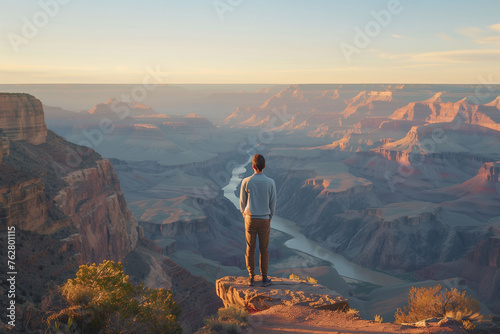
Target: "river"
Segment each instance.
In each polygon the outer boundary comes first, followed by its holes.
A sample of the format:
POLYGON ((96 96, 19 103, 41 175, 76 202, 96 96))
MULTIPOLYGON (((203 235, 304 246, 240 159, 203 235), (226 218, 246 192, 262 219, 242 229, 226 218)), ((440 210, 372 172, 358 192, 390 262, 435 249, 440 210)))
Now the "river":
MULTIPOLYGON (((383 286, 403 283, 403 281, 392 276, 365 268, 351 262, 341 255, 330 251, 313 240, 309 239, 300 232, 300 228, 294 222, 275 215, 272 220, 271 224, 271 228, 291 235, 292 239, 286 241, 285 246, 291 249, 299 251, 324 260, 330 263, 337 271, 342 276, 383 286)), ((239 199, 236 195, 235 192, 242 179, 242 177, 246 171, 246 167, 251 161, 251 156, 248 161, 234 168, 232 172, 232 176, 228 185, 223 188, 224 196, 232 202, 239 211, 239 199)))

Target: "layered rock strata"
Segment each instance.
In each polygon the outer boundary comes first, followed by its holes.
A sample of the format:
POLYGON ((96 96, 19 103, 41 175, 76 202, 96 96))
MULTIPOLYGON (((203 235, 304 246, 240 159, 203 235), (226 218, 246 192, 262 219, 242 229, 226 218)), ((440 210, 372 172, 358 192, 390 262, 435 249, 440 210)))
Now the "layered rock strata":
MULTIPOLYGON (((216 290, 217 294, 222 300, 225 306, 237 306, 252 311, 261 311, 277 305, 282 305, 291 306, 300 305, 322 310, 349 310, 349 305, 346 299, 336 292, 318 284, 313 284, 295 280, 271 277, 272 285, 265 287, 261 287, 258 281, 252 288, 247 285, 248 279, 244 277, 226 276, 216 281, 216 290)), ((260 276, 256 276, 256 280, 260 281, 260 276)))
POLYGON ((35 145, 45 143, 47 134, 47 128, 45 124, 42 103, 34 97, 28 94, 12 94, 0 93, 0 128, 6 136, 12 140, 23 140, 35 145))

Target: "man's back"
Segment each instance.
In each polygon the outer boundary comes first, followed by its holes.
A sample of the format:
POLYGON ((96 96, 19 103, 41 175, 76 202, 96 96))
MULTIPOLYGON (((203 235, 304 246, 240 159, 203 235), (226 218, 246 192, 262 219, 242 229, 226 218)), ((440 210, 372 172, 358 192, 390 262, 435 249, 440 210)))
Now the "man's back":
POLYGON ((246 178, 242 181, 240 195, 240 210, 244 216, 245 224, 245 234, 247 247, 245 257, 248 272, 250 277, 249 282, 250 287, 254 285, 255 267, 255 253, 257 241, 257 236, 259 241, 260 261, 260 269, 262 277, 262 286, 267 286, 271 284, 271 280, 267 277, 269 260, 268 243, 269 245, 271 219, 275 212, 276 202, 276 188, 274 180, 267 177, 262 172, 265 167, 265 159, 261 154, 256 154, 252 159, 252 167, 255 173, 251 176, 246 178))
POLYGON ((262 173, 256 173, 251 176, 244 179, 242 182, 240 194, 240 209, 243 215, 248 215, 254 218, 271 219, 275 212, 276 202, 276 188, 274 180, 266 176, 262 173))

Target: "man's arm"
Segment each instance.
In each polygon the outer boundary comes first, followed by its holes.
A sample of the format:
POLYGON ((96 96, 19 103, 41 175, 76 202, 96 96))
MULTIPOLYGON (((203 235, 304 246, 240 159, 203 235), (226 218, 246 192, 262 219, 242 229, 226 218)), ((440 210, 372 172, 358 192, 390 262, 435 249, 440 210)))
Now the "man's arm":
POLYGON ((248 195, 246 189, 247 182, 244 181, 246 180, 243 180, 240 189, 240 211, 242 214, 243 216, 247 205, 248 195))
POLYGON ((275 214, 276 206, 276 188, 274 180, 272 183, 271 190, 269 206, 270 210, 270 217, 272 220, 272 216, 275 214))

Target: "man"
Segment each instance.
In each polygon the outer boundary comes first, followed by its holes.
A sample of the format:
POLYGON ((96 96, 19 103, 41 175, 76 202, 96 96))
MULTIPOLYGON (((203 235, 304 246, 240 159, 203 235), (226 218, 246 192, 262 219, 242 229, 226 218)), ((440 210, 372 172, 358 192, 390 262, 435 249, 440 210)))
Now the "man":
POLYGON ((267 286, 271 284, 271 280, 267 277, 269 257, 268 248, 270 233, 270 222, 275 212, 276 202, 276 188, 274 180, 262 174, 265 167, 265 159, 261 154, 257 154, 252 158, 253 175, 242 180, 240 195, 240 210, 243 215, 245 222, 245 230, 247 247, 245 256, 247 268, 250 276, 249 282, 250 287, 254 285, 255 267, 255 253, 257 238, 259 239, 260 263, 260 269, 262 277, 262 286, 267 286))

